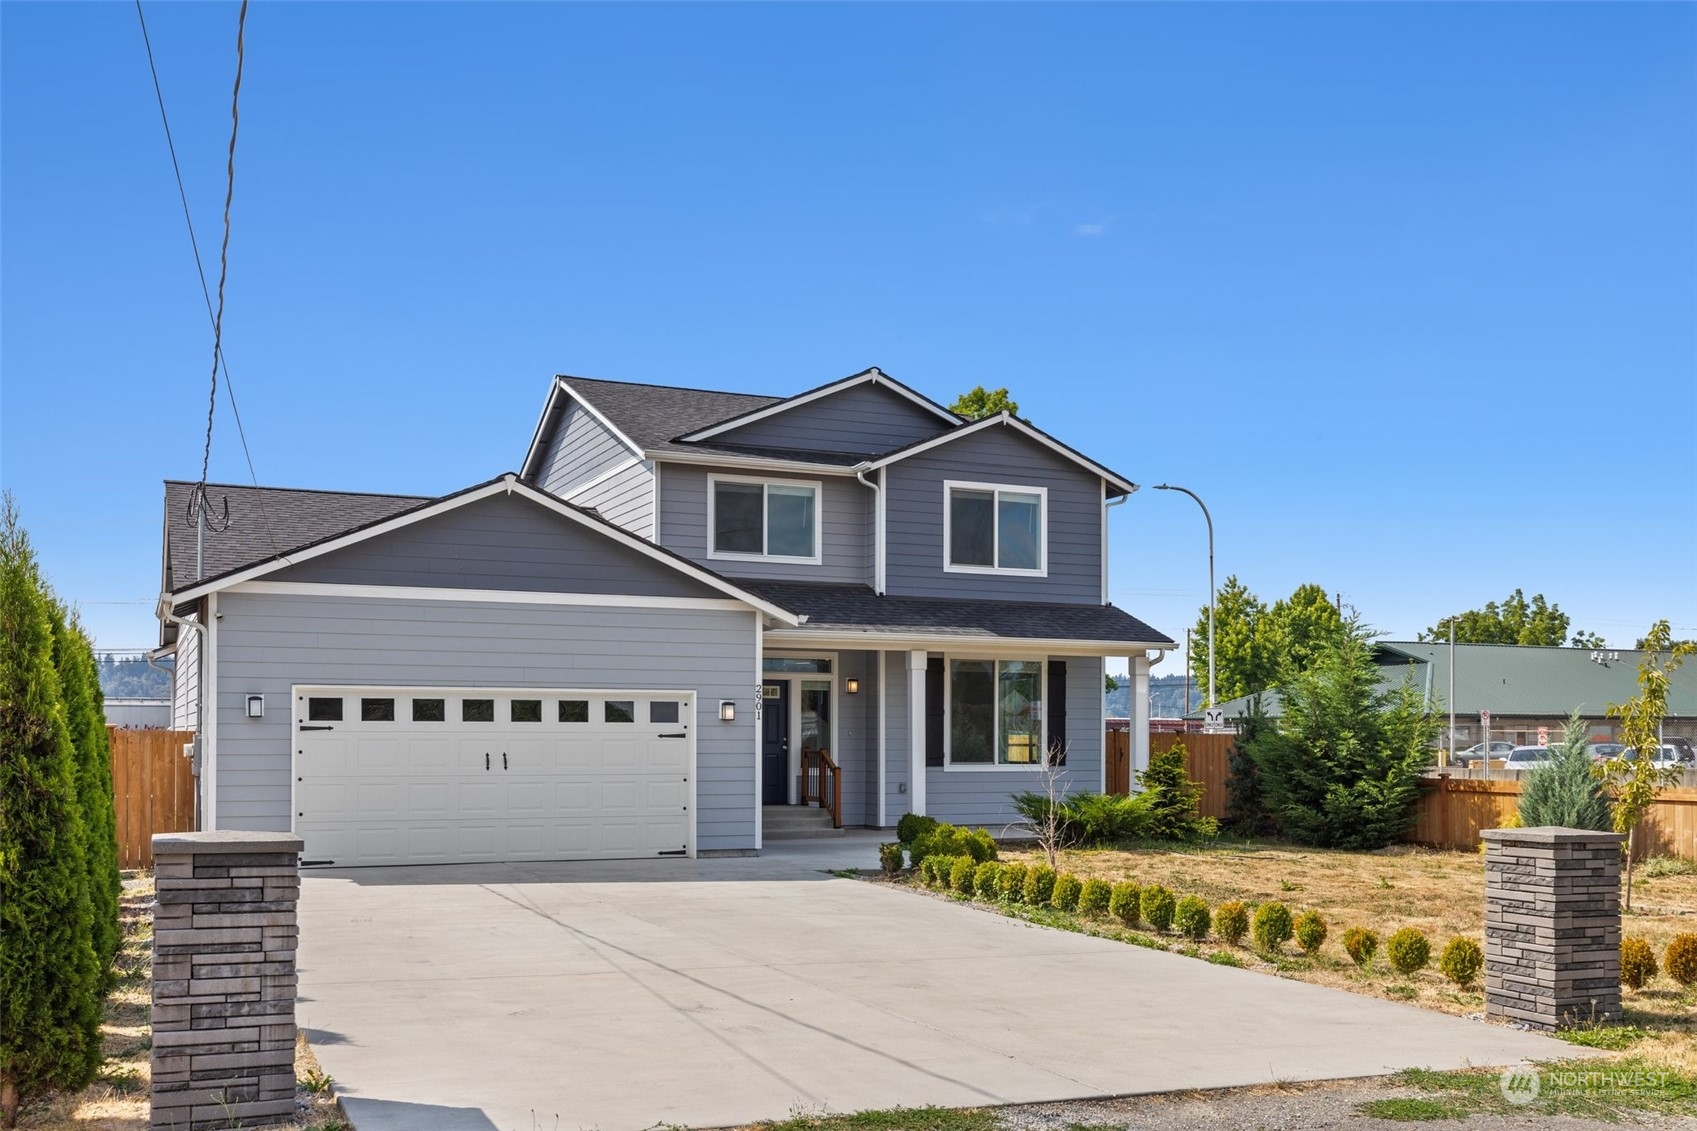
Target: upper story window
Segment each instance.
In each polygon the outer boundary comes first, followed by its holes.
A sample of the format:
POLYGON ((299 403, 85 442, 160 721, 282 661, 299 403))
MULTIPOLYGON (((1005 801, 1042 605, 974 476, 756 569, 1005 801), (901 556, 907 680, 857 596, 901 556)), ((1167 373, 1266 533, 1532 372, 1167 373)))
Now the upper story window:
POLYGON ((813 563, 820 562, 819 519, 820 484, 813 482, 710 476, 709 484, 710 558, 768 558, 813 563))
POLYGON ((1047 492, 1045 488, 948 481, 944 485, 946 497, 944 516, 945 570, 959 572, 999 572, 1046 576, 1045 534, 1047 492))

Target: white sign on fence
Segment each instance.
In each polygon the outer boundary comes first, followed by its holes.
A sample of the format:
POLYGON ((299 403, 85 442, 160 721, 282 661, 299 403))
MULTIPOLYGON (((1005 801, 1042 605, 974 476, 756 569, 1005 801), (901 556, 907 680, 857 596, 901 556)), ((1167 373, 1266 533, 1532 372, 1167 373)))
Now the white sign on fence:
POLYGON ((1224 711, 1220 708, 1206 708, 1203 713, 1204 733, 1223 733, 1226 729, 1224 711))

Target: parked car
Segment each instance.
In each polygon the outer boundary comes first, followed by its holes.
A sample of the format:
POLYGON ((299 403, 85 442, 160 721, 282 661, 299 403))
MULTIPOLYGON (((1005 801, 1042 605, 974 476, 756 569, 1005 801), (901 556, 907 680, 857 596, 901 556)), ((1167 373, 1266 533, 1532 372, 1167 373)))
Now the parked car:
POLYGON ((1505 758, 1503 768, 1507 770, 1524 771, 1541 768, 1551 765, 1549 748, 1545 746, 1521 746, 1512 748, 1505 758))
POLYGON ((1615 743, 1591 744, 1589 751, 1593 762, 1601 762, 1620 755, 1627 749, 1623 744, 1615 743))
MULTIPOLYGON (((1480 760, 1484 747, 1482 743, 1456 753, 1450 758, 1451 764, 1463 766, 1474 764, 1480 760)), ((1491 741, 1490 746, 1490 758, 1495 759, 1505 757, 1515 749, 1515 744, 1505 741, 1491 741)))
POLYGON ((1681 736, 1664 736, 1662 740, 1663 744, 1673 746, 1680 754, 1680 760, 1688 763, 1697 761, 1697 749, 1690 740, 1681 736))
MULTIPOLYGON (((1694 759, 1687 748, 1682 748, 1680 744, 1688 741, 1681 739, 1665 740, 1651 760, 1654 764, 1664 766, 1690 766, 1694 759)), ((1631 756, 1631 749, 1623 744, 1610 743, 1596 745, 1591 748, 1593 761, 1601 761, 1611 757, 1631 756)))

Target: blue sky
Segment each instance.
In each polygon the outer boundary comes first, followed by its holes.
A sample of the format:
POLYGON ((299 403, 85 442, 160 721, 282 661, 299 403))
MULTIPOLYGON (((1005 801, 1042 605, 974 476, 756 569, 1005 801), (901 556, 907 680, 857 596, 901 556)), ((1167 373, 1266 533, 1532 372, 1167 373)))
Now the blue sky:
MULTIPOLYGON (((975 384, 1008 385, 1031 420, 1141 483, 1184 483, 1211 504, 1220 565, 1269 599, 1312 579, 1397 636, 1519 588, 1546 593, 1584 626, 1626 646, 1657 616, 1697 634, 1697 6, 1687 5, 385 5, 260 3, 250 10, 224 341, 258 475, 265 484, 427 493, 448 491, 518 465, 553 372, 775 393, 800 390, 875 364, 942 401, 975 384)), ((132 6, 9 3, 0 8, 1 477, 15 493, 56 587, 82 607, 102 647, 151 644, 163 478, 198 475, 211 343, 132 6)), ((204 250, 217 245, 236 5, 152 3, 149 23, 204 250)), ((1183 496, 1145 490, 1113 513, 1114 600, 1177 636, 1206 596, 1201 516, 1183 496)), ((248 479, 227 407, 219 406, 212 477, 248 479)))

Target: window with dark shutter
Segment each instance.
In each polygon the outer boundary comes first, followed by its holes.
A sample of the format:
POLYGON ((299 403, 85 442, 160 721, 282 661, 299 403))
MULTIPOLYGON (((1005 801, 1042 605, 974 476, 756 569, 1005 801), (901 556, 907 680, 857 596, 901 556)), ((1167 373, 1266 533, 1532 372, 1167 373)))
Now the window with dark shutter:
POLYGON ((1047 741, 1049 750, 1058 753, 1056 764, 1066 765, 1067 723, 1067 663, 1063 660, 1049 660, 1048 665, 1048 679, 1046 708, 1048 719, 1047 741))
POLYGON ((943 659, 934 656, 928 660, 925 684, 926 692, 925 716, 926 724, 926 751, 925 764, 929 767, 942 767, 945 763, 945 668, 943 659))

